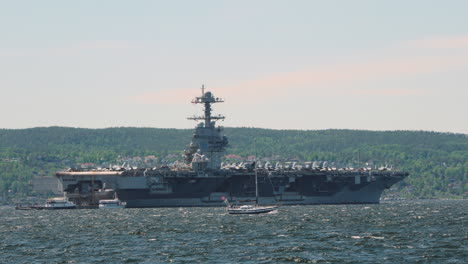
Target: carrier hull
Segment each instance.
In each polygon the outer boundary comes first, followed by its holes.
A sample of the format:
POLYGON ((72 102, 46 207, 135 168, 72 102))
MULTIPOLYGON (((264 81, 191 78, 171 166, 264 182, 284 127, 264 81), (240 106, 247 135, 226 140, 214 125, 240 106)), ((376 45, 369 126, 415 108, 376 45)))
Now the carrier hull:
MULTIPOLYGON (((242 203, 255 200, 254 171, 222 170, 214 171, 208 174, 202 174, 192 171, 158 170, 141 170, 111 171, 98 173, 94 171, 84 172, 61 172, 57 173, 62 190, 70 200, 80 205, 97 203, 96 197, 100 197, 99 190, 105 186, 114 190, 118 198, 126 203, 126 207, 201 207, 224 206, 223 197, 233 204, 242 203)), ((277 171, 259 170, 258 174, 259 202, 266 205, 279 203, 283 205, 340 204, 372 204, 379 203, 382 192, 409 175, 405 172, 383 171, 325 171, 313 170, 277 171)))
MULTIPOLYGON (((265 205, 272 205, 276 204, 289 205, 339 204, 378 204, 383 191, 402 179, 399 177, 393 177, 395 178, 379 179, 361 186, 336 184, 329 189, 322 189, 316 194, 313 193, 314 184, 310 181, 299 190, 293 190, 272 192, 267 190, 270 187, 265 184, 261 185, 260 192, 259 203, 265 205)), ((241 192, 236 191, 236 186, 231 186, 227 188, 213 188, 211 193, 208 191, 204 192, 177 194, 152 194, 150 188, 142 189, 129 189, 119 188, 116 190, 120 199, 127 202, 127 208, 154 207, 203 207, 226 206, 221 197, 224 197, 233 204, 254 201, 255 197, 251 191, 241 192)), ((284 189, 285 185, 275 189, 284 189)), ((316 181, 315 184, 320 184, 320 181, 316 181)))

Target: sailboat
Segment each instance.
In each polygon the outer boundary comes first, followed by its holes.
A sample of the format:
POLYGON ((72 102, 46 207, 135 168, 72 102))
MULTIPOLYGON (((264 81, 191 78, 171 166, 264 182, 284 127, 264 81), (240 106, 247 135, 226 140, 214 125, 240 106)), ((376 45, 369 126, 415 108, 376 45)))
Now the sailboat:
POLYGON ((258 199, 259 195, 258 188, 258 182, 257 169, 255 169, 255 193, 256 197, 254 205, 241 205, 239 206, 230 204, 228 200, 224 197, 222 197, 227 206, 226 211, 230 214, 258 214, 271 212, 278 209, 278 206, 262 206, 258 204, 258 199))

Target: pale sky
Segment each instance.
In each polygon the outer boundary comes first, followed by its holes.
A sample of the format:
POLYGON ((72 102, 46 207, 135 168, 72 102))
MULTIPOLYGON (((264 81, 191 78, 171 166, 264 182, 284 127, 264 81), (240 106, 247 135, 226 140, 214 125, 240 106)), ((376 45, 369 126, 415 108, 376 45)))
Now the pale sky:
POLYGON ((220 1, 84 1, 0 1, 0 52, 1 128, 21 128, 52 126, 96 128, 127 126, 165 128, 192 128, 196 123, 185 118, 201 112, 201 107, 190 104, 192 97, 199 95, 202 83, 218 97, 224 98, 226 103, 214 105, 215 114, 224 114, 227 119, 219 125, 234 127, 255 127, 279 129, 314 129, 422 130, 468 133, 468 1, 391 0, 321 1, 271 1, 220 1))

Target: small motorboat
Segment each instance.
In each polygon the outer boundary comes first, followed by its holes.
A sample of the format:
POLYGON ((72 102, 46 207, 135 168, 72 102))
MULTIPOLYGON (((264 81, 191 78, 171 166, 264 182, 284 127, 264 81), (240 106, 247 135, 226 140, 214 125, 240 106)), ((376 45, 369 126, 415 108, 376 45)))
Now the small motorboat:
POLYGON ((100 200, 99 203, 99 209, 112 209, 125 208, 126 204, 126 203, 119 200, 120 199, 115 198, 115 199, 104 200, 100 200))

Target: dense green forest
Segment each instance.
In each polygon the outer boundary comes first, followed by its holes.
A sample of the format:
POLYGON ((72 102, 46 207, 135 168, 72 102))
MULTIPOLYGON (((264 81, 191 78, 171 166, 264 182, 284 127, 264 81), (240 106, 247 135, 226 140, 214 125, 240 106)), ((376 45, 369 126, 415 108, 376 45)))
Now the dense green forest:
MULTIPOLYGON (((327 130, 307 131, 297 130, 277 130, 250 128, 226 128, 225 133, 231 143, 226 154, 233 154, 245 158, 256 154, 259 159, 279 161, 297 160, 302 161, 322 161, 335 162, 339 166, 389 166, 410 172, 410 176, 385 194, 411 198, 464 198, 468 192, 468 136, 463 134, 442 133, 419 131, 389 131, 327 130)), ((21 197, 35 195, 30 183, 31 179, 37 176, 52 175, 57 171, 69 167, 87 164, 99 166, 118 164, 124 160, 143 160, 145 156, 156 157, 159 163, 181 160, 181 153, 189 142, 193 131, 188 129, 124 128, 90 129, 55 127, 9 130, 0 129, 0 196, 21 197)))

